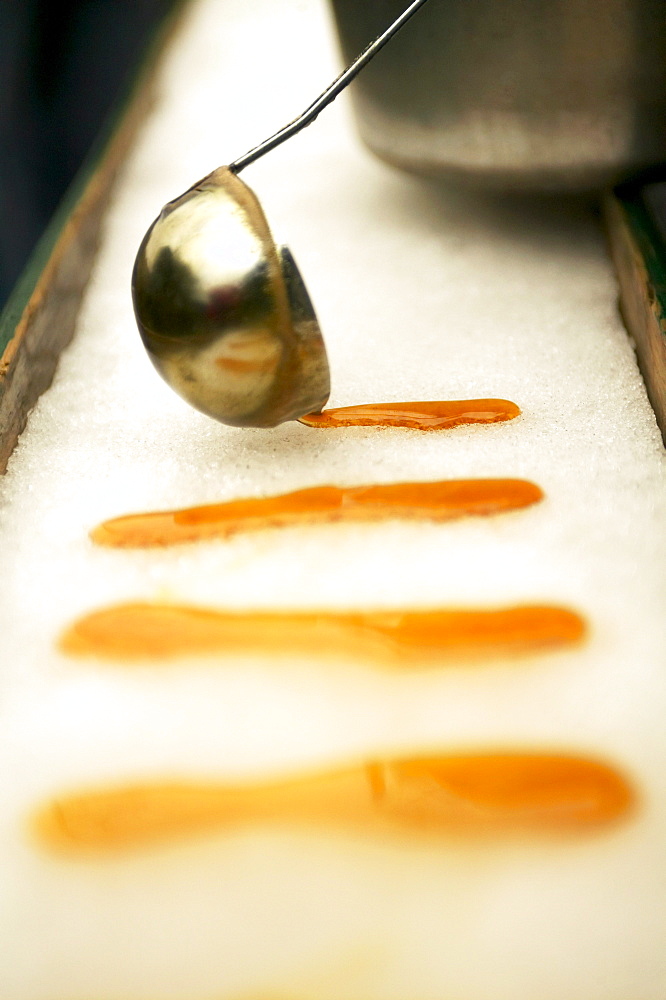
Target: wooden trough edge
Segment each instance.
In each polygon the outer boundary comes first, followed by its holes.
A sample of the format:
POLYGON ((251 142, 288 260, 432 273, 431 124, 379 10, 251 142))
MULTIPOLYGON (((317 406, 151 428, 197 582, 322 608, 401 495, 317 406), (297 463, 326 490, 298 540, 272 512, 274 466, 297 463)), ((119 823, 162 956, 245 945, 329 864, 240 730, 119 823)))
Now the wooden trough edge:
POLYGON ((44 233, 0 317, 0 474, 6 471, 8 461, 36 401, 52 382, 60 353, 72 339, 83 294, 91 274, 100 238, 102 221, 112 188, 140 126, 154 100, 156 76, 164 53, 181 19, 188 0, 180 0, 164 20, 148 45, 128 92, 86 159, 44 233))
MULTIPOLYGON (((91 275, 109 195, 138 130, 154 100, 156 77, 163 55, 182 18, 189 0, 178 0, 149 45, 126 97, 80 170, 36 248, 0 317, 0 473, 6 471, 7 463, 37 399, 51 385, 60 353, 72 339, 83 293, 91 275)), ((641 182, 627 183, 604 197, 603 207, 611 252, 620 285, 620 306, 625 325, 635 342, 638 362, 666 445, 666 248, 641 196, 641 182)))
POLYGON ((604 200, 604 212, 610 248, 620 287, 620 307, 624 323, 635 344, 638 363, 646 385, 647 393, 666 445, 666 247, 641 195, 642 184, 626 185, 607 195, 604 200))

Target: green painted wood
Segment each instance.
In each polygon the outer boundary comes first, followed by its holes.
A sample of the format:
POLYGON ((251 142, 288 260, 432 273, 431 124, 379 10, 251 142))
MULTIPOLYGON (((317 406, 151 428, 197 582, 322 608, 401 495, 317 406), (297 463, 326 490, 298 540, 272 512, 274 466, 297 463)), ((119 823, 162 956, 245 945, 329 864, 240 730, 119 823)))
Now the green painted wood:
MULTIPOLYGON (((635 343, 638 363, 644 378, 648 394, 666 445, 666 244, 662 230, 646 197, 646 183, 637 181, 620 187, 607 198, 604 206, 610 246, 620 286, 620 306, 625 324, 635 343)), ((666 168, 661 174, 649 180, 666 180, 666 168)))
POLYGON ((178 0, 173 5, 170 13, 157 28, 147 43, 137 65, 129 74, 129 78, 89 152, 34 249, 19 279, 0 313, 0 355, 3 353, 55 246, 64 226, 81 198, 91 178, 102 163, 111 142, 136 98, 137 91, 146 83, 163 48, 188 0, 178 0))
POLYGON ((617 190, 616 195, 622 206, 635 241, 641 252, 652 285, 663 307, 666 303, 666 243, 662 236, 645 195, 645 186, 625 186, 617 190))
POLYGON ((4 470, 31 408, 41 393, 50 385, 60 353, 72 337, 80 304, 95 258, 104 211, 113 183, 152 100, 152 86, 160 57, 177 26, 189 0, 178 0, 147 45, 126 89, 45 231, 0 316, 0 473, 4 470))

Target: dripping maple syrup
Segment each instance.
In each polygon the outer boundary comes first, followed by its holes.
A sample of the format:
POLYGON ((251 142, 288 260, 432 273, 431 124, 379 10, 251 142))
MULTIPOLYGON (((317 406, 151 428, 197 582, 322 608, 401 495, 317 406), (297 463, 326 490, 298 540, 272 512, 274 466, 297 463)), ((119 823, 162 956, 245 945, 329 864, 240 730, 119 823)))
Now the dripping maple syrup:
POLYGON ((253 652, 312 655, 348 655, 389 664, 424 657, 436 658, 499 655, 556 647, 580 641, 586 628, 583 620, 576 612, 554 606, 523 606, 492 610, 455 610, 344 612, 258 612, 234 613, 184 605, 134 602, 105 608, 81 617, 61 637, 60 648, 69 655, 100 657, 115 660, 154 659, 161 664, 166 657, 194 654, 253 652))
POLYGON ((462 424, 503 422, 516 418, 521 412, 520 407, 508 400, 491 398, 466 400, 377 403, 326 409, 319 413, 306 414, 298 420, 309 427, 336 428, 362 426, 406 428, 427 431, 451 429, 462 424))
POLYGON ((91 539, 98 544, 111 547, 142 547, 165 546, 217 537, 225 537, 237 532, 307 523, 323 523, 335 521, 377 521, 395 518, 443 521, 470 515, 480 516, 496 514, 528 506, 542 499, 544 494, 537 485, 522 479, 466 479, 429 482, 411 482, 349 487, 317 486, 267 498, 252 498, 176 510, 129 515, 105 521, 91 532, 91 539))
POLYGON ((35 831, 46 846, 77 852, 120 850, 204 832, 274 821, 335 827, 371 829, 388 824, 438 834, 447 834, 520 830, 548 832, 582 832, 617 820, 629 811, 634 797, 630 786, 616 770, 598 761, 564 755, 499 753, 383 761, 291 779, 257 784, 222 785, 192 782, 159 782, 98 789, 60 797, 40 810, 35 818, 35 831))

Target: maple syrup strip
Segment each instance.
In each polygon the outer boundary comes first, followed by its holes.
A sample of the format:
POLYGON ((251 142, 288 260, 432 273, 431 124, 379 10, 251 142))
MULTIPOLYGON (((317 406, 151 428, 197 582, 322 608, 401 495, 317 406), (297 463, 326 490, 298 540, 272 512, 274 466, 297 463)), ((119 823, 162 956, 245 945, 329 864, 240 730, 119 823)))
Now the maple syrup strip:
POLYGON ((235 829, 249 824, 277 822, 372 830, 387 824, 433 834, 465 834, 516 830, 552 833, 578 833, 616 821, 630 810, 634 796, 628 782, 613 768, 601 762, 567 755, 495 753, 368 762, 364 765, 255 784, 221 784, 180 781, 161 781, 63 794, 39 809, 33 826, 44 846, 76 852, 120 850, 205 832, 235 829))
POLYGON ((267 654, 322 656, 351 656, 390 665, 415 659, 478 656, 498 656, 562 646, 579 641, 585 633, 585 622, 575 611, 551 606, 522 606, 491 610, 393 610, 362 612, 227 612, 186 605, 136 602, 117 605, 91 612, 71 625, 60 638, 60 649, 71 656, 90 656, 123 661, 141 659, 156 660, 161 666, 165 658, 199 654, 256 652, 267 654))
POLYGON ((466 516, 487 516, 526 507, 544 498, 541 489, 529 481, 518 479, 466 479, 347 487, 327 486, 312 487, 281 495, 262 498, 250 498, 184 509, 129 515, 105 521, 91 532, 91 539, 98 544, 111 547, 133 547, 144 548, 177 544, 271 527, 339 521, 379 521, 393 518, 443 521, 466 516))
POLYGON ((369 426, 376 427, 396 427, 426 431, 447 430, 463 424, 481 423, 486 424, 508 421, 520 415, 521 410, 515 403, 502 399, 471 399, 467 400, 377 403, 325 409, 320 413, 307 414, 300 418, 300 422, 310 427, 325 428, 335 428, 369 426))

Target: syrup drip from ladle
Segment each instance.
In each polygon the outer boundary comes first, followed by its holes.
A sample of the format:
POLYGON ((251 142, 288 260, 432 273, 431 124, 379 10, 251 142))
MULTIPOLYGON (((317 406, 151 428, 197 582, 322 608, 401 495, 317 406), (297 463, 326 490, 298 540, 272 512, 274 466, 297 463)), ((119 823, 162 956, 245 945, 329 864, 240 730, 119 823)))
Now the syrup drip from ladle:
POLYGON ((269 427, 323 409, 330 392, 329 370, 323 338, 305 284, 288 248, 276 246, 257 196, 237 176, 240 171, 312 123, 390 39, 429 0, 416 0, 334 80, 300 116, 227 166, 219 167, 165 207, 147 232, 138 251, 132 279, 134 309, 141 337, 153 364, 166 382, 195 408, 224 423, 239 426, 269 427))

